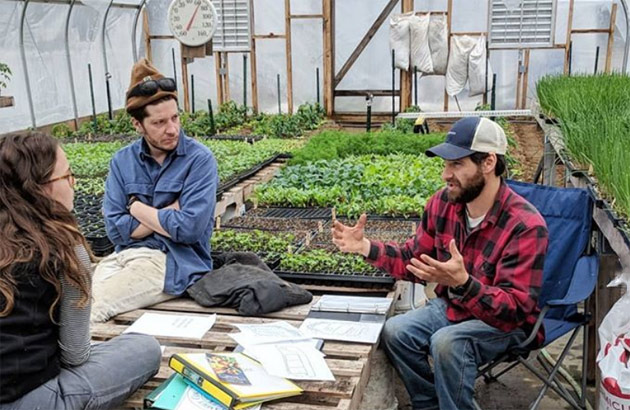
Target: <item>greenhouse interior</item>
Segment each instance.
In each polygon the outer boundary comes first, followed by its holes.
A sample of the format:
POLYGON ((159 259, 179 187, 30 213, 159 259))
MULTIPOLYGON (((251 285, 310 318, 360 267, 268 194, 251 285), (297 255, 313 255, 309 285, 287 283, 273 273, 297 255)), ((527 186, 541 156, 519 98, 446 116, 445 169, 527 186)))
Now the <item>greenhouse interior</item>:
POLYGON ((630 78, 628 74, 630 12, 624 0, 0 0, 0 395, 0 409, 267 409, 271 410, 520 409, 630 410, 630 172, 630 78))

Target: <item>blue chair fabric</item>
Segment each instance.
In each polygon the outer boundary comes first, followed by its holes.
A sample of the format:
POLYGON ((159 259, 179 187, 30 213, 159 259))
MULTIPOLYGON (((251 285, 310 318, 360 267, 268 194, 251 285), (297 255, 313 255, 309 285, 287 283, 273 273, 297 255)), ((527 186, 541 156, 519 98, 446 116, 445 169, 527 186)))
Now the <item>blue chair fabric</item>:
MULTIPOLYGON (((549 243, 543 270, 543 283, 539 297, 539 305, 542 311, 537 324, 543 325, 545 332, 544 348, 573 330, 572 335, 556 365, 547 375, 542 374, 529 363, 525 359, 531 350, 531 343, 535 336, 537 327, 524 343, 492 362, 480 367, 479 372, 487 381, 496 379, 519 363, 523 364, 543 381, 544 385, 531 408, 536 408, 549 387, 560 395, 574 408, 584 408, 584 397, 574 397, 556 380, 555 376, 576 336, 580 326, 584 326, 585 331, 590 318, 588 312, 578 312, 578 304, 586 300, 595 289, 599 264, 597 255, 589 253, 593 204, 593 200, 587 190, 578 188, 563 188, 512 181, 507 181, 510 187, 536 207, 546 221, 549 232, 549 243), (496 375, 492 375, 492 370, 501 363, 512 363, 496 375)), ((583 379, 586 372, 586 362, 583 361, 583 379)))

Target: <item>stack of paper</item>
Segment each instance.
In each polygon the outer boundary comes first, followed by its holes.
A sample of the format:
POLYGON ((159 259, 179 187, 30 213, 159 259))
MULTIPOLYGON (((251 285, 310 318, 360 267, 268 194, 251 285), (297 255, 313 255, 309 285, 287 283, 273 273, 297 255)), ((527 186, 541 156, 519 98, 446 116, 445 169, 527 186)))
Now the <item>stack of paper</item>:
POLYGON ((298 329, 283 321, 279 321, 260 325, 242 324, 235 324, 242 332, 229 335, 245 349, 243 353, 259 361, 269 374, 294 380, 320 380, 333 381, 334 377, 324 358, 324 354, 318 350, 319 341, 306 336, 298 329))
POLYGON ((302 333, 311 337, 327 340, 335 340, 364 343, 376 343, 385 321, 392 299, 376 297, 346 296, 324 295, 317 303, 313 305, 309 314, 300 327, 302 333))
POLYGON ((194 315, 172 314, 145 313, 132 324, 122 333, 140 333, 164 337, 175 337, 201 339, 205 334, 214 324, 216 320, 216 314, 210 315, 194 315))

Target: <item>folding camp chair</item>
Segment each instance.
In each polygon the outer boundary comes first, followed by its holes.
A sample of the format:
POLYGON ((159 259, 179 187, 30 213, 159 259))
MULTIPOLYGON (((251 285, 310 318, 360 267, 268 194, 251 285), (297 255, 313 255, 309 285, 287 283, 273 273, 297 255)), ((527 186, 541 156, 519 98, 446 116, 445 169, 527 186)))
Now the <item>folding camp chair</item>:
POLYGON ((478 377, 482 375, 487 382, 494 380, 520 363, 525 366, 544 383, 536 399, 529 408, 537 408, 549 387, 576 409, 585 409, 585 389, 587 366, 586 356, 587 348, 587 328, 591 315, 586 310, 587 302, 583 312, 578 312, 578 304, 585 301, 591 295, 596 283, 599 263, 597 255, 590 253, 591 226, 593 202, 588 192, 584 189, 572 188, 561 188, 508 181, 508 185, 516 192, 525 198, 537 208, 546 221, 549 232, 549 243, 543 271, 543 283, 539 299, 541 313, 534 329, 524 342, 495 360, 480 367, 478 377), (584 335, 581 394, 576 398, 557 380, 558 372, 578 333, 583 326, 584 335), (551 368, 537 356, 547 374, 542 372, 526 359, 531 350, 528 346, 534 339, 541 323, 545 331, 545 341, 539 348, 544 348, 566 334, 572 333, 555 365, 551 368), (508 365, 495 374, 491 372, 501 363, 508 365))

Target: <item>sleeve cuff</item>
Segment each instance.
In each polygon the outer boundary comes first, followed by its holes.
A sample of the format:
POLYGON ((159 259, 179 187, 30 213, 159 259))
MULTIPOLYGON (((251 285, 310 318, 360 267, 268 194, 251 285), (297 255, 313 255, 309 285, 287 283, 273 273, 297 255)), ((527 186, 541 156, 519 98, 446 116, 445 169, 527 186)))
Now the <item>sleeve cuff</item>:
POLYGON ((378 246, 373 243, 375 242, 370 241, 370 250, 368 255, 366 258, 366 259, 371 261, 375 261, 378 259, 379 253, 379 248, 378 246))
POLYGON ((158 216, 158 220, 162 228, 163 229, 171 235, 171 238, 175 239, 174 238, 173 232, 171 231, 169 222, 171 218, 171 214, 175 211, 171 209, 159 209, 157 214, 158 216))

